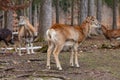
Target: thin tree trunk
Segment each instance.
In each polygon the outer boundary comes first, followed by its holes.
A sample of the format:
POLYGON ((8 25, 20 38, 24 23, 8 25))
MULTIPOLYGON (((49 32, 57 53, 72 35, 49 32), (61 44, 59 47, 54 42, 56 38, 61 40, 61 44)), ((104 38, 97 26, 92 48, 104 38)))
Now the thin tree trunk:
POLYGON ((3 15, 2 26, 3 29, 5 25, 5 18, 4 14, 5 16, 5 11, 2 11, 3 15))
POLYGON ((117 29, 117 0, 113 0, 113 29, 117 29))
POLYGON ((80 0, 77 0, 77 4, 78 10, 78 19, 77 22, 78 20, 78 25, 80 25, 80 0))
POLYGON ((102 19, 102 0, 97 0, 97 18, 100 23, 102 19))
POLYGON ((37 5, 35 5, 34 16, 34 26, 37 30, 38 18, 38 17, 37 14, 38 16, 37 11, 37 5))
MULTIPOLYGON (((20 15, 24 16, 24 9, 22 10, 20 10, 20 15)), ((20 4, 24 4, 24 0, 17 0, 20 1, 20 4)))
POLYGON ((73 26, 74 22, 74 0, 72 0, 71 3, 72 4, 71 7, 72 5, 71 12, 71 26, 73 26))
POLYGON ((7 28, 7 13, 9 12, 5 11, 4 14, 4 28, 7 28))
POLYGON ((56 0, 56 5, 55 3, 56 9, 56 23, 59 23, 59 0, 56 0))
POLYGON ((29 7, 29 19, 31 23, 33 22, 32 19, 32 4, 33 0, 31 0, 31 3, 29 7))

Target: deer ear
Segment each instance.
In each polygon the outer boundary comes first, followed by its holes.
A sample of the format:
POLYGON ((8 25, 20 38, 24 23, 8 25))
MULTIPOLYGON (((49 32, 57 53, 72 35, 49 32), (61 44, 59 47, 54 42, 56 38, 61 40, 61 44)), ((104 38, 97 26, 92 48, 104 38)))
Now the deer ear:
POLYGON ((86 22, 90 20, 90 19, 89 15, 86 19, 86 22))
POLYGON ((89 19, 88 20, 87 18, 86 23, 89 23, 89 19))

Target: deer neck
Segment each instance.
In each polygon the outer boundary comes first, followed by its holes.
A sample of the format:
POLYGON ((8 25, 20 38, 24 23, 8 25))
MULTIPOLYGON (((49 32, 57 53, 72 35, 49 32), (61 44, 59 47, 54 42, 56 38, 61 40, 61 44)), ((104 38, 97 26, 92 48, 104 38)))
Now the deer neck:
POLYGON ((85 23, 83 22, 81 26, 81 27, 83 31, 83 35, 84 33, 85 37, 87 37, 90 30, 90 26, 89 23, 85 23))
POLYGON ((103 25, 101 25, 101 28, 104 34, 105 33, 107 32, 107 28, 103 25))

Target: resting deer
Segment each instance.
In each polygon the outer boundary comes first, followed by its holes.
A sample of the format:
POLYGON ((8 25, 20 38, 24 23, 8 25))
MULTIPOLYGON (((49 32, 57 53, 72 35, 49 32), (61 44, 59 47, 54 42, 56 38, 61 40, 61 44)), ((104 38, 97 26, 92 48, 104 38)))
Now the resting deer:
POLYGON ((19 55, 21 55, 21 45, 23 42, 24 40, 26 44, 27 54, 34 53, 33 48, 33 43, 32 43, 34 39, 35 36, 36 38, 37 34, 37 33, 35 29, 29 21, 28 18, 24 17, 25 16, 20 16, 20 19, 18 24, 19 26, 18 36, 19 44, 19 55), (30 48, 31 46, 31 53, 30 51, 29 47, 30 48))
POLYGON ((78 60, 78 48, 79 44, 81 44, 86 38, 89 33, 89 32, 92 26, 93 27, 98 27, 99 25, 98 20, 97 22, 96 18, 91 16, 92 17, 87 17, 86 20, 84 20, 80 26, 77 26, 71 27, 67 25, 61 24, 56 24, 52 26, 52 27, 47 30, 46 34, 48 43, 47 58, 47 66, 49 70, 50 68, 50 56, 53 51, 53 53, 56 63, 56 65, 59 70, 63 70, 62 69, 58 56, 64 45, 67 45, 65 44, 69 43, 67 44, 73 48, 72 50, 72 53, 70 59, 70 65, 73 66, 74 66, 73 59, 75 55, 75 66, 78 67, 79 67, 78 60))
POLYGON ((104 34, 105 38, 111 41, 113 39, 119 39, 120 37, 120 29, 111 30, 107 29, 107 27, 106 26, 102 24, 101 27, 101 28, 103 32, 103 36, 104 34))

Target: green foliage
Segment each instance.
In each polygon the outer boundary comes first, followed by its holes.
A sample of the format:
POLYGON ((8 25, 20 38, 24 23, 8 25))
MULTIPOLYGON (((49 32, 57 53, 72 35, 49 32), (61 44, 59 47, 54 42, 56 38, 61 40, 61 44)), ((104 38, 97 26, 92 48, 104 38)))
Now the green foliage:
MULTIPOLYGON (((70 7, 71 1, 72 0, 59 0, 59 7, 65 12, 67 12, 69 7, 70 7)), ((56 0, 53 0, 53 6, 55 6, 56 2, 56 0)))
POLYGON ((70 7, 70 0, 60 0, 60 7, 65 11, 63 12, 67 12, 69 7, 70 7))
POLYGON ((105 2, 105 4, 106 2, 108 6, 112 7, 113 3, 113 0, 104 0, 105 2))
POLYGON ((40 0, 33 0, 33 4, 36 5, 34 4, 38 5, 40 5, 38 4, 42 1, 40 0))
MULTIPOLYGON (((108 6, 112 7, 113 5, 113 0, 104 0, 105 4, 106 2, 108 6)), ((120 4, 120 0, 118 0, 118 4, 120 4)))

